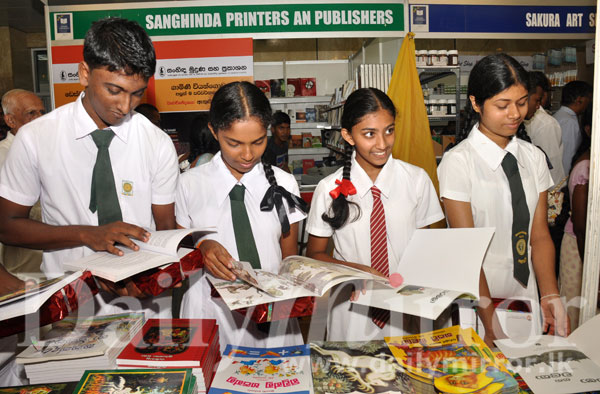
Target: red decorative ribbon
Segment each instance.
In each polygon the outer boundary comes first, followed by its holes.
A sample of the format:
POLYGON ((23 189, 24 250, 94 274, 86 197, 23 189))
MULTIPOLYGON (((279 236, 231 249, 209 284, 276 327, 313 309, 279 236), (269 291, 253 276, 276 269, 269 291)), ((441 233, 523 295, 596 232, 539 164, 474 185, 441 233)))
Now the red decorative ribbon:
POLYGON ((340 194, 344 195, 346 197, 349 195, 353 195, 357 193, 356 189, 350 180, 346 179, 336 180, 335 183, 339 186, 329 192, 330 196, 335 200, 340 194))

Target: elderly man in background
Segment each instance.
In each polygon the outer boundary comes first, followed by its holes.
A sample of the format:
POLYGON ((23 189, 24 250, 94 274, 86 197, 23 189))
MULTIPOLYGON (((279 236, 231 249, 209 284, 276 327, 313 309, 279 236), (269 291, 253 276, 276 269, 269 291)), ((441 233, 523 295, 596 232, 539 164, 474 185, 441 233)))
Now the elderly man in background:
MULTIPOLYGON (((1 103, 4 114, 4 119, 10 130, 4 140, 0 141, 0 169, 3 166, 15 137, 19 130, 22 126, 41 116, 46 112, 43 104, 40 98, 32 92, 21 89, 14 89, 7 92, 3 95, 1 103)), ((34 276, 40 274, 40 268, 42 257, 42 251, 0 244, 0 261, 10 273, 23 277, 29 277, 33 274, 34 276)), ((39 203, 35 204, 30 213, 30 218, 41 221, 41 209, 39 203)))

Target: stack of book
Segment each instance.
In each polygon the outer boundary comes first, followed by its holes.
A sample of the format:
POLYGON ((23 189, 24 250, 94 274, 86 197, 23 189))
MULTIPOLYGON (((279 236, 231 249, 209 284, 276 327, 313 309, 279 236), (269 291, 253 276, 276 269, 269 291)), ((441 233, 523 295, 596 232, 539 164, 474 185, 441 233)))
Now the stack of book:
POLYGON ((220 357, 218 327, 214 319, 149 319, 143 327, 117 357, 117 364, 119 369, 142 368, 190 368, 195 377, 199 392, 205 392, 208 388, 212 379, 214 368, 220 357))
POLYGON ((54 324, 53 328, 46 335, 45 340, 34 343, 17 356, 16 362, 25 365, 25 372, 31 384, 79 381, 86 369, 109 369, 116 368, 115 359, 134 334, 143 326, 144 313, 126 313, 119 314, 85 318, 74 316, 70 316, 54 324))
POLYGON ((139 369, 137 370, 96 370, 86 371, 84 375, 81 379, 73 394, 97 394, 101 393, 120 394, 146 394, 150 393, 161 394, 197 394, 196 378, 190 369, 139 369))

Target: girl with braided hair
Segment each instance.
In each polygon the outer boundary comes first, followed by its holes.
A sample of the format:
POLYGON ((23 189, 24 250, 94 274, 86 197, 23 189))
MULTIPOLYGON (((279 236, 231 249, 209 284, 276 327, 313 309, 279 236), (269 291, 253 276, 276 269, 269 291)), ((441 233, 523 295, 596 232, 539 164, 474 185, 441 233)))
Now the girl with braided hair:
MULTIPOLYGON (((341 121, 341 134, 346 143, 345 166, 322 180, 315 190, 308 219, 307 230, 309 234, 307 256, 317 259, 345 265, 383 276, 388 276, 397 272, 401 256, 415 229, 425 227, 444 218, 432 181, 422 168, 391 158, 395 135, 394 130, 396 111, 390 98, 380 90, 369 88, 355 90, 346 100, 341 121), (327 244, 331 238, 334 246, 333 257, 327 251, 327 244)), ((328 318, 328 340, 362 341, 404 334, 402 314, 393 313, 381 329, 368 307, 350 303, 349 299, 357 296, 352 285, 341 286, 330 297, 330 312, 328 318)))
MULTIPOLYGON (((232 260, 248 261, 256 268, 276 273, 282 258, 297 254, 298 222, 306 217, 307 205, 298 197, 299 189, 294 176, 260 161, 267 144, 267 128, 271 121, 272 114, 269 101, 256 86, 248 82, 232 82, 219 88, 212 99, 209 115, 209 127, 221 149, 210 162, 185 172, 180 179, 176 200, 176 219, 179 227, 196 228, 216 227, 217 232, 204 237, 197 246, 203 253, 205 270, 220 279, 235 281, 236 277, 232 272, 232 260)), ((230 311, 220 298, 212 297, 209 283, 203 272, 190 279, 190 287, 182 299, 181 316, 185 318, 213 318, 218 320, 222 351, 227 344, 263 347, 301 344, 302 340, 297 319, 271 323, 271 326, 258 325, 245 316, 230 311)))

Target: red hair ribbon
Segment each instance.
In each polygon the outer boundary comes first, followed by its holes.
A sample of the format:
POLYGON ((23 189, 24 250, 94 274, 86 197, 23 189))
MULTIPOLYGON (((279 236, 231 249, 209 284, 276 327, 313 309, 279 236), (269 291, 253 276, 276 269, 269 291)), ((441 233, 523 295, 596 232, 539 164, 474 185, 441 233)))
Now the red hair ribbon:
POLYGON ((346 197, 349 195, 353 195, 357 193, 356 189, 350 180, 346 179, 336 180, 335 183, 339 186, 329 192, 330 196, 335 200, 340 194, 344 195, 346 197))

